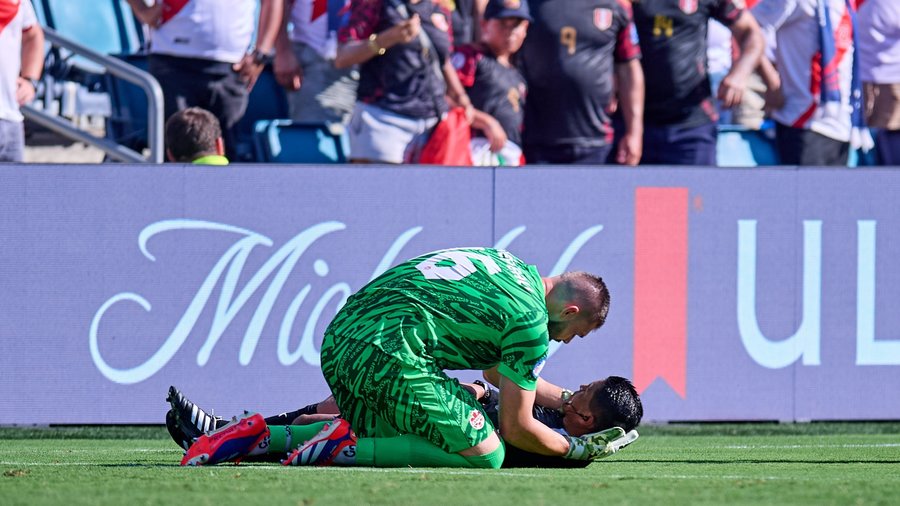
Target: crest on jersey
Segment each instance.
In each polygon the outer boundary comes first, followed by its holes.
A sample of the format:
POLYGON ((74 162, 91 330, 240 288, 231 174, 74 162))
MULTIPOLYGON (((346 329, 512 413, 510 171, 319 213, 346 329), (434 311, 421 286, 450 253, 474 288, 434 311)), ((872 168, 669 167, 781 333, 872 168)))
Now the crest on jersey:
POLYGON ((692 14, 696 12, 698 8, 698 4, 699 0, 679 0, 679 6, 682 11, 687 14, 692 14))
POLYGON ((480 410, 472 410, 469 415, 468 420, 471 427, 476 430, 481 430, 485 424, 485 420, 484 416, 480 410))
POLYGON ((593 12, 593 23, 599 30, 604 31, 608 29, 612 26, 613 14, 612 9, 602 8, 596 8, 593 12))
POLYGON ((433 13, 431 16, 431 21, 434 26, 438 29, 443 32, 448 32, 450 28, 449 24, 444 14, 440 13, 433 13))

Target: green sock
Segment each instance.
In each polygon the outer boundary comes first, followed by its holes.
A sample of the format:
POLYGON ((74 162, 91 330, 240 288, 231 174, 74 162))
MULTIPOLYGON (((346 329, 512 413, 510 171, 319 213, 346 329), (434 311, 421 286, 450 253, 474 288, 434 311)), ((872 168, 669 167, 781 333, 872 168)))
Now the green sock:
POLYGON ((361 438, 357 441, 356 454, 356 465, 362 466, 385 467, 404 467, 408 466, 433 467, 494 468, 499 468, 505 453, 503 445, 489 455, 464 457, 458 454, 448 453, 419 436, 409 434, 389 438, 361 438))
POLYGON ((307 425, 291 425, 287 426, 269 425, 270 434, 269 445, 265 448, 256 448, 250 455, 256 455, 266 453, 276 453, 283 454, 291 451, 317 434, 323 429, 325 422, 319 422, 307 425))

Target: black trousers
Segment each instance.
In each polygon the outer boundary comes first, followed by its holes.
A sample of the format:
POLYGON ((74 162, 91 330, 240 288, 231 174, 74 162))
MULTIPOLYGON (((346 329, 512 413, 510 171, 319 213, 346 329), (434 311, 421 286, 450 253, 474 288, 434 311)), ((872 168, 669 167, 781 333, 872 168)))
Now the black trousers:
POLYGON ((160 83, 164 98, 164 113, 166 119, 179 110, 194 106, 203 108, 211 112, 219 120, 225 142, 226 156, 232 160, 236 159, 234 150, 237 140, 234 127, 243 116, 247 108, 249 92, 237 73, 233 71, 231 63, 193 58, 178 57, 154 54, 149 57, 148 70, 160 83))
POLYGON ((776 122, 776 148, 782 165, 821 166, 847 166, 849 154, 849 143, 836 140, 810 130, 790 127, 776 122))

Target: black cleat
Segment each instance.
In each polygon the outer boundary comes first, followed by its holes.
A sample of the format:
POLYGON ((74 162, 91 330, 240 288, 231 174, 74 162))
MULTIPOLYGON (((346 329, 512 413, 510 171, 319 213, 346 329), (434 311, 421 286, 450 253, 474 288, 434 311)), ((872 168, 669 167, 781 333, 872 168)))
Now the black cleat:
POLYGON ((166 414, 166 427, 170 435, 175 442, 184 449, 186 450, 190 447, 194 440, 186 435, 181 428, 174 409, 170 409, 166 414))
POLYGON ((192 402, 173 386, 170 386, 168 393, 167 400, 172 407, 167 414, 166 421, 170 434, 179 445, 186 449, 200 436, 227 424, 228 421, 210 414, 192 402))

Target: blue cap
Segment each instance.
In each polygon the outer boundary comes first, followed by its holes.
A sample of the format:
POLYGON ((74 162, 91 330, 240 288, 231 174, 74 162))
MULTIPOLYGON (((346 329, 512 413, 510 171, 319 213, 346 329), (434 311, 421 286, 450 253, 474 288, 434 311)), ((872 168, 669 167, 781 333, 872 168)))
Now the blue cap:
POLYGON ((525 19, 530 22, 534 20, 531 17, 527 0, 489 0, 484 13, 484 19, 517 18, 525 19))

